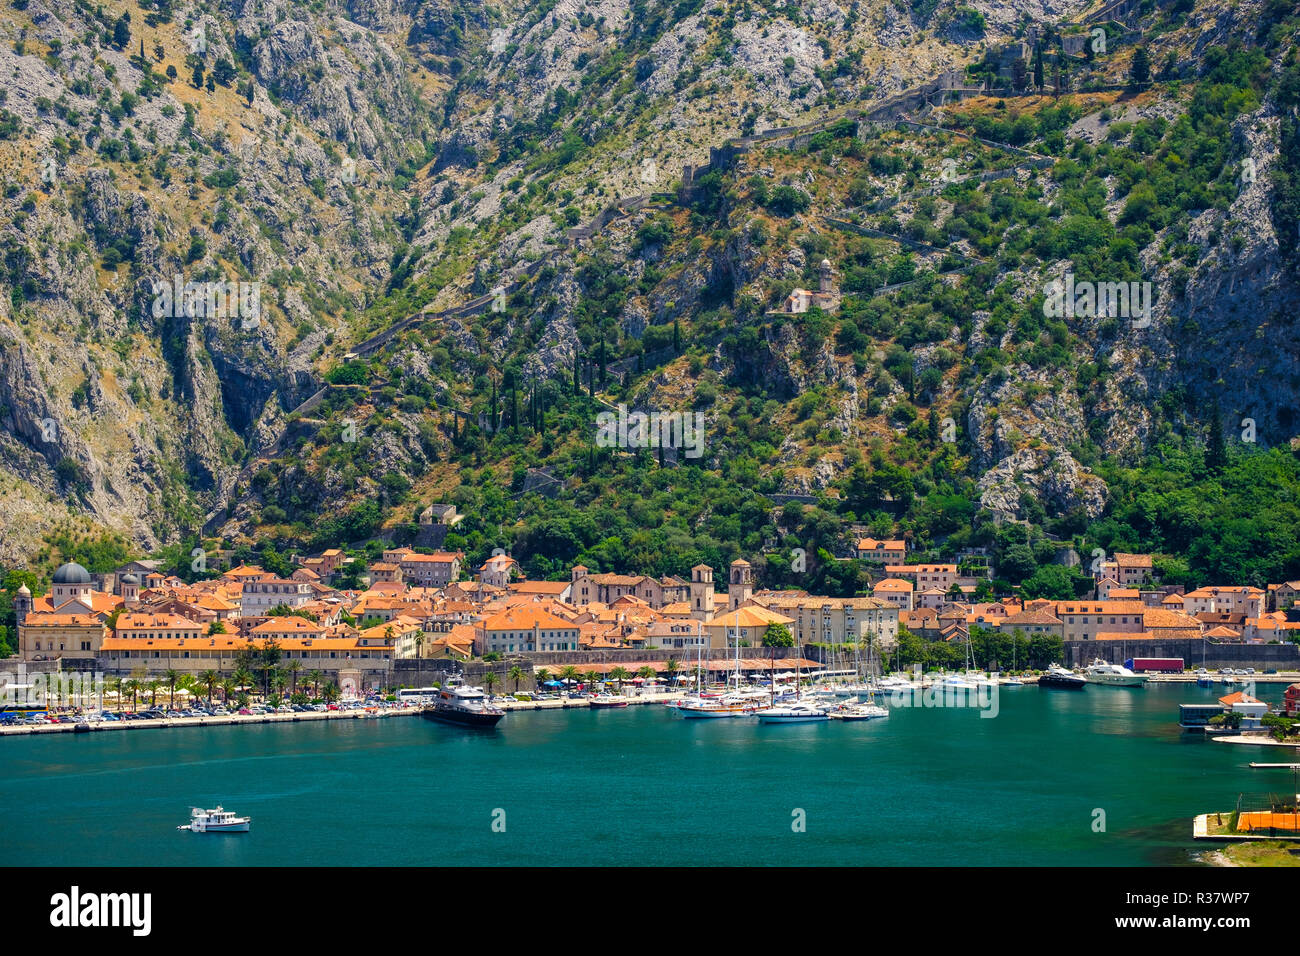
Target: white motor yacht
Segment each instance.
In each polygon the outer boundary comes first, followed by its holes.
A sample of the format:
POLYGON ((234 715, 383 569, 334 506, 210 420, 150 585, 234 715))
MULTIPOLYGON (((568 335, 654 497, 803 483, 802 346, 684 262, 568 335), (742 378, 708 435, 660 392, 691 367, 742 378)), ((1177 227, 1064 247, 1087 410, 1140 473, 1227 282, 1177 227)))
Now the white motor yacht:
POLYGON ((213 809, 192 808, 190 823, 177 827, 181 830, 189 830, 193 832, 249 832, 252 818, 239 816, 219 806, 213 809))
POLYGON ((829 717, 833 719, 848 721, 861 721, 889 717, 888 709, 879 705, 869 702, 849 706, 830 712, 829 717))
POLYGON ((791 723, 825 721, 830 719, 827 711, 813 704, 802 702, 775 707, 759 711, 757 715, 761 723, 791 723))
POLYGON ((1143 687, 1149 679, 1147 675, 1140 675, 1121 665, 1107 663, 1099 659, 1095 659, 1085 670, 1085 677, 1088 683, 1110 686, 1135 687, 1143 687))

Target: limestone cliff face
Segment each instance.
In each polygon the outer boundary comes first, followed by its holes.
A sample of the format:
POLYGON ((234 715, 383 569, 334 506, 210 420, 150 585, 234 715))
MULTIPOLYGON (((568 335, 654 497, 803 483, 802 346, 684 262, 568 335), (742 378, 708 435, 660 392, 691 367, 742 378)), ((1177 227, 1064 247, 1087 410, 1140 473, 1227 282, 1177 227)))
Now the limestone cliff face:
POLYGON ((69 514, 84 514, 150 548, 194 527, 229 488, 247 448, 257 449, 264 427, 315 389, 322 353, 344 327, 346 310, 363 306, 386 280, 397 235, 392 216, 407 203, 386 178, 424 127, 401 53, 408 21, 403 11, 372 4, 356 22, 342 8, 320 11, 283 0, 232 2, 199 14, 176 8, 170 22, 157 22, 132 4, 127 44, 112 43, 116 8, 97 18, 69 2, 36 0, 4 26, 0 66, 11 79, 2 103, 17 127, 0 139, 7 189, 0 203, 5 295, 0 300, 0 471, 0 511, 27 516, 0 529, 0 564, 17 561, 69 514), (255 282, 262 309, 255 324, 212 311, 157 308, 156 287, 177 282, 255 282), (192 84, 194 65, 203 69, 202 86, 192 84), (154 82, 140 69, 141 45, 154 82))

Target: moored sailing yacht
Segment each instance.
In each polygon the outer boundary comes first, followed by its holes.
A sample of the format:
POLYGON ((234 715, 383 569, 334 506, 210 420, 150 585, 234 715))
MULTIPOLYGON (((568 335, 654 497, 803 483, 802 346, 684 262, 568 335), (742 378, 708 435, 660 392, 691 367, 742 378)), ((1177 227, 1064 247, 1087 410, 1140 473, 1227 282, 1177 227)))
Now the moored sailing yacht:
POLYGON ((751 716, 762 708, 761 693, 747 693, 741 692, 729 694, 719 698, 705 698, 684 700, 678 704, 677 710, 685 719, 707 719, 751 716))

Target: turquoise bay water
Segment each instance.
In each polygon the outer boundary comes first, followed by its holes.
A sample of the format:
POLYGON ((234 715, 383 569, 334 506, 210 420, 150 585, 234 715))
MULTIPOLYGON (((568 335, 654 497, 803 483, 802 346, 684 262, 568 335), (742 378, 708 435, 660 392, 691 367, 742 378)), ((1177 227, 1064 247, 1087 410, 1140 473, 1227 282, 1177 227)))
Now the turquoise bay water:
MULTIPOLYGON (((1195 862, 1190 820, 1197 812, 1231 809, 1239 792, 1288 791, 1291 772, 1247 769, 1248 762, 1293 760, 1291 750, 1232 746, 1181 733, 1176 723, 1178 702, 1208 702, 1226 690, 1166 686, 1135 690, 1090 687, 1079 694, 1030 687, 1002 691, 998 718, 981 720, 976 710, 895 708, 888 720, 765 727, 752 720, 686 721, 663 707, 511 713, 494 733, 471 732, 412 718, 0 738, 5 770, 0 786, 0 865, 121 865, 214 866, 663 864, 694 865, 1135 865, 1195 862), (176 831, 191 806, 220 804, 254 818, 248 835, 202 835, 176 831), (795 809, 805 811, 807 832, 792 832, 795 809), (1097 809, 1105 812, 1105 833, 1093 832, 1097 809)), ((1284 685, 1260 686, 1260 698, 1277 703, 1284 685)))

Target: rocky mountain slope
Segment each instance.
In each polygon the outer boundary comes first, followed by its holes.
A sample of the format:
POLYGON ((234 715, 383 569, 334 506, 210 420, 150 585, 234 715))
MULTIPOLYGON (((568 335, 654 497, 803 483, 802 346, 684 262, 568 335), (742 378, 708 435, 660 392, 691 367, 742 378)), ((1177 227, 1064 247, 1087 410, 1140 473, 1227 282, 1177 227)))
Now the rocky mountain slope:
MULTIPOLYGON (((153 548, 206 526, 232 542, 256 531, 302 545, 403 524, 429 499, 458 497, 475 506, 474 542, 526 543, 557 485, 576 507, 629 481, 627 469, 593 446, 592 418, 601 408, 703 409, 711 443, 684 483, 811 498, 846 520, 920 528, 912 498, 944 487, 1000 518, 1098 520, 1109 505, 1104 461, 1136 461, 1162 434, 1202 434, 1211 412, 1264 447, 1289 442, 1300 381, 1287 350, 1296 302, 1294 172, 1282 147, 1295 106, 1289 9, 1265 0, 1238 4, 1236 15, 1180 0, 1104 20, 1109 49, 1065 60, 1071 96, 986 96, 905 113, 935 129, 836 120, 953 69, 961 85, 997 84, 997 46, 1027 37, 1054 51, 1088 10, 1075 3, 552 2, 501 8, 471 3, 226 3, 211 7, 26 2, 7 25, 0 66, 12 76, 0 118, 6 185, 0 229, 9 294, 0 308, 0 562, 19 560, 74 516, 153 548), (1152 283, 1151 323, 1043 317, 1045 284, 1063 276, 1152 283), (259 283, 258 316, 160 314, 156 288, 175 279, 259 283), (794 287, 816 288, 821 260, 830 261, 843 306, 834 315, 774 316, 794 287), (480 296, 482 307, 418 323, 370 351, 356 344, 419 311, 444 309, 480 296), (822 134, 724 153, 726 140, 821 121, 822 134), (1125 90, 1138 45, 1150 58, 1155 83, 1125 90), (576 244, 566 231, 596 218, 603 228, 576 244), (487 508, 495 484, 511 504, 487 508)), ((709 533, 753 549, 765 520, 709 533)))

